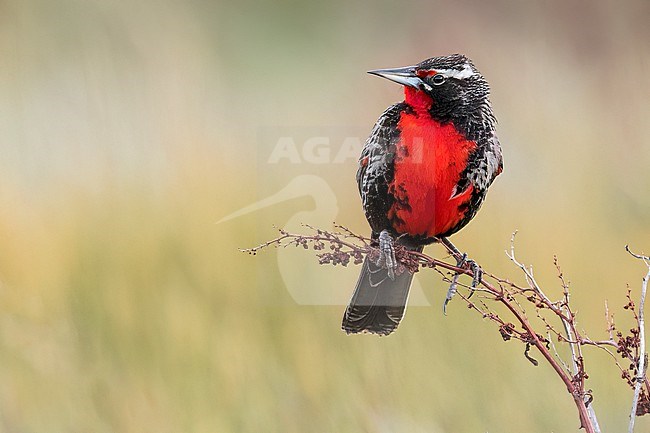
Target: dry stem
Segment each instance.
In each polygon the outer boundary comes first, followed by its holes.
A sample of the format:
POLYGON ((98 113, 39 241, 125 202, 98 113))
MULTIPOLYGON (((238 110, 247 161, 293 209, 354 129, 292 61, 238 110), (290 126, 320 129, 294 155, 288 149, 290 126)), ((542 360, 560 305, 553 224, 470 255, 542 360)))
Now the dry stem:
MULTIPOLYGON (((458 292, 457 287, 470 288, 458 281, 458 275, 474 276, 471 266, 460 267, 455 264, 397 246, 396 255, 400 265, 398 272, 417 272, 419 268, 432 268, 438 271, 446 281, 453 285, 459 297, 465 301, 470 309, 476 311, 497 325, 502 338, 506 341, 513 339, 522 341, 525 345, 524 356, 536 366, 539 362, 530 355, 530 347, 535 347, 565 385, 574 402, 579 415, 580 427, 589 433, 599 433, 600 429, 592 403, 593 397, 590 390, 585 390, 585 382, 588 378, 583 350, 587 346, 596 347, 607 352, 621 372, 622 376, 634 390, 634 396, 629 432, 633 431, 634 417, 650 412, 650 383, 646 377, 645 343, 643 310, 648 282, 650 278, 650 261, 647 257, 629 253, 648 264, 648 273, 643 281, 640 305, 637 309, 628 290, 628 302, 624 308, 632 312, 637 321, 637 328, 631 330, 628 336, 617 330, 607 304, 605 306, 608 340, 592 340, 577 328, 576 312, 570 307, 570 291, 556 257, 554 261, 561 287, 561 299, 554 301, 544 292, 534 276, 532 267, 527 267, 516 258, 514 242, 516 233, 512 234, 510 249, 505 254, 523 274, 526 284, 519 285, 484 271, 480 284, 475 290, 481 293, 480 305, 472 301, 468 295, 458 292), (548 338, 537 332, 526 315, 523 301, 533 305, 537 315, 544 324, 548 338), (551 341, 551 333, 560 341, 569 345, 571 356, 570 368, 560 357, 551 341), (490 300, 503 305, 512 316, 511 321, 507 320, 491 310, 484 300, 490 300), (624 369, 617 357, 635 362, 630 368, 624 369), (561 327, 557 329, 545 315, 560 321, 561 327), (616 348, 616 355, 608 347, 616 348)), ((292 234, 280 229, 280 236, 255 248, 242 251, 254 254, 268 246, 285 247, 291 245, 316 249, 320 263, 348 266, 352 258, 355 264, 361 263, 364 256, 377 257, 376 244, 370 239, 355 234, 343 226, 336 226, 337 230, 333 233, 307 226, 313 233, 308 235, 292 234)), ((455 253, 449 246, 445 245, 452 257, 455 253)))

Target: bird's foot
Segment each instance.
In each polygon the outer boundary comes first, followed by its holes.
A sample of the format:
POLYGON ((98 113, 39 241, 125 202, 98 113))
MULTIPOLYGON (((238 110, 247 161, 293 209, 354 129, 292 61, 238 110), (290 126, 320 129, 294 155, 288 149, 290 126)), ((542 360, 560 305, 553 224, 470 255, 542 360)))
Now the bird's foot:
POLYGON ((397 268, 397 263, 395 253, 394 241, 388 230, 383 230, 379 236, 379 257, 376 263, 379 266, 387 270, 388 276, 392 281, 395 277, 395 272, 397 268))
MULTIPOLYGON (((441 241, 448 249, 457 260, 457 267, 463 269, 471 271, 472 277, 472 281, 469 294, 468 299, 474 294, 474 289, 480 285, 482 280, 483 272, 479 265, 473 260, 468 258, 466 254, 460 252, 450 241, 443 237, 441 241)), ((457 272, 454 274, 443 305, 443 313, 446 314, 446 307, 456 293, 457 291, 458 280, 461 274, 457 272)))
MULTIPOLYGON (((467 254, 463 254, 461 258, 457 262, 457 267, 464 269, 470 270, 472 274, 472 282, 470 288, 470 293, 468 297, 472 296, 474 292, 474 289, 480 285, 482 281, 483 271, 477 263, 473 260, 467 258, 467 254)), ((456 274, 457 276, 461 274, 456 274)))

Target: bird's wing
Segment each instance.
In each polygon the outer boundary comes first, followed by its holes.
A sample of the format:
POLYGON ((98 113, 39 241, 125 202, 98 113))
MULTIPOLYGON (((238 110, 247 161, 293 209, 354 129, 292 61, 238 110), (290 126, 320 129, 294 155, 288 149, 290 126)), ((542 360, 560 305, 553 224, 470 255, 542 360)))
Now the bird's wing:
POLYGON ((377 233, 390 226, 386 216, 391 205, 388 192, 389 185, 393 177, 393 165, 396 148, 396 143, 399 137, 398 123, 402 112, 411 108, 406 103, 402 102, 391 106, 380 116, 365 144, 359 160, 359 166, 356 177, 365 212, 372 229, 377 233))
POLYGON ((496 135, 492 135, 483 145, 479 145, 476 150, 469 155, 466 169, 462 172, 459 180, 452 193, 450 199, 454 198, 464 193, 471 185, 475 191, 486 192, 498 174, 500 174, 503 168, 503 161, 501 147, 500 143, 496 135))

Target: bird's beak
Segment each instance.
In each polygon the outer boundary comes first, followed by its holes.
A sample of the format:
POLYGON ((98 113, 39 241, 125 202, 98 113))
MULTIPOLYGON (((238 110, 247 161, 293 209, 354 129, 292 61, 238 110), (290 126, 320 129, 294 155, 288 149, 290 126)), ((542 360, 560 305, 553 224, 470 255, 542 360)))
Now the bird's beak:
POLYGON ((406 67, 387 69, 381 69, 368 71, 368 73, 382 77, 403 85, 412 87, 419 89, 426 84, 416 75, 416 69, 414 65, 406 67))

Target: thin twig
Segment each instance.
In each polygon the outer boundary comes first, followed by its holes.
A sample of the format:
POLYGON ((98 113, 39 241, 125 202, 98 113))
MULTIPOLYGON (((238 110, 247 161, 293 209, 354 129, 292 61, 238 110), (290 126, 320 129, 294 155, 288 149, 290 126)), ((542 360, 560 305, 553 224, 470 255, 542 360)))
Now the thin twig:
MULTIPOLYGON (((569 290, 556 258, 554 260, 562 284, 564 299, 560 304, 552 302, 537 282, 533 274, 532 265, 529 269, 522 263, 517 260, 515 253, 515 239, 517 232, 515 231, 511 237, 510 251, 505 251, 508 258, 523 272, 529 286, 533 293, 540 297, 542 303, 552 311, 561 321, 566 333, 566 338, 571 350, 571 361, 573 377, 569 379, 572 385, 567 385, 567 389, 574 398, 580 415, 581 425, 588 432, 598 433, 600 431, 595 412, 591 406, 591 396, 584 392, 584 379, 586 375, 584 369, 584 363, 580 347, 580 337, 575 327, 575 317, 569 306, 569 290)), ((551 327, 546 320, 542 319, 546 323, 547 329, 551 329, 559 336, 560 334, 551 327)), ((565 380, 560 371, 556 369, 557 374, 565 380)))
POLYGON ((615 328, 613 314, 611 317, 610 315, 608 306, 608 302, 609 301, 605 300, 605 318, 608 325, 607 330, 609 337, 610 340, 613 340, 614 338, 613 332, 615 328))
MULTIPOLYGON (((561 321, 567 338, 571 353, 571 364, 574 377, 581 391, 584 393, 584 381, 586 376, 583 356, 581 347, 583 343, 582 339, 576 328, 576 324, 575 315, 572 311, 570 305, 570 299, 569 284, 565 279, 558 260, 557 256, 554 256, 554 262, 562 287, 564 300, 562 310, 565 316, 559 316, 561 321)), ((596 414, 591 401, 592 397, 585 392, 584 397, 587 407, 588 414, 590 422, 596 433, 600 433, 600 429, 596 414)))
POLYGON ((648 269, 646 276, 642 280, 641 294, 639 308, 637 318, 639 333, 639 351, 637 363, 637 373, 634 385, 634 394, 630 416, 630 420, 629 424, 628 433, 633 433, 637 411, 638 403, 642 384, 646 382, 645 371, 645 363, 646 359, 645 346, 645 340, 644 307, 648 282, 650 279, 650 258, 633 253, 626 245, 626 250, 633 256, 644 261, 648 269))
POLYGON ((562 364, 566 371, 571 371, 570 368, 564 361, 559 354, 555 346, 551 337, 550 331, 548 332, 547 333, 547 337, 550 343, 550 345, 553 351, 555 356, 561 364, 562 364))
MULTIPOLYGON (((581 351, 581 341, 574 342, 570 341, 569 345, 571 352, 571 364, 574 377, 579 378, 580 386, 584 393, 584 368, 583 359, 581 351)), ((590 422, 593 427, 595 433, 599 433, 601 432, 600 428, 590 395, 585 394, 586 403, 588 415, 590 422)), ((574 324, 570 324, 566 321, 562 320, 563 325, 567 336, 569 340, 574 340, 576 338, 576 334, 574 331, 574 324)))

